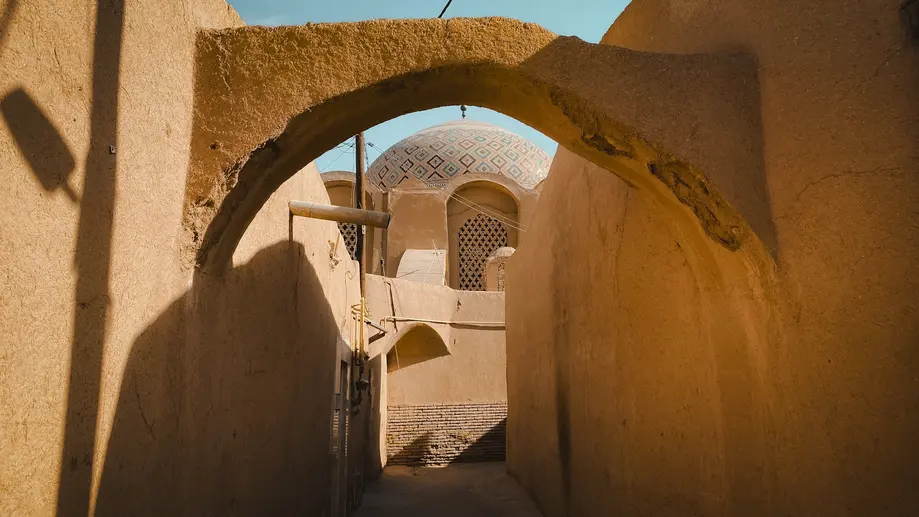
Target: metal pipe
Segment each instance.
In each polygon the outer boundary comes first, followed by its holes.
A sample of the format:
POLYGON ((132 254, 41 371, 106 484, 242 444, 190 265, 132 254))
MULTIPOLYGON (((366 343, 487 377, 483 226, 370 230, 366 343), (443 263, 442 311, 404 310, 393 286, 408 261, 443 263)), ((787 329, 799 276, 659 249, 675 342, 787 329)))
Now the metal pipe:
POLYGON ((380 321, 403 322, 417 322, 437 324, 444 324, 466 326, 475 326, 495 328, 505 328, 505 322, 493 321, 464 321, 442 320, 407 317, 400 317, 386 316, 380 321))
POLYGON ((365 324, 369 325, 375 329, 384 333, 387 332, 384 328, 376 324, 370 320, 365 318, 365 324))
POLYGON ((314 203, 302 201, 289 201, 289 209, 291 214, 297 216, 360 225, 365 225, 380 228, 387 228, 391 219, 391 213, 381 212, 314 203))
MULTIPOLYGON (((362 132, 355 136, 355 156, 356 160, 355 175, 355 197, 353 206, 357 209, 365 209, 365 191, 363 183, 365 172, 364 136, 362 132)), ((362 297, 366 297, 365 290, 365 242, 366 230, 364 226, 359 226, 357 230, 355 252, 359 265, 360 279, 360 288, 362 297)))

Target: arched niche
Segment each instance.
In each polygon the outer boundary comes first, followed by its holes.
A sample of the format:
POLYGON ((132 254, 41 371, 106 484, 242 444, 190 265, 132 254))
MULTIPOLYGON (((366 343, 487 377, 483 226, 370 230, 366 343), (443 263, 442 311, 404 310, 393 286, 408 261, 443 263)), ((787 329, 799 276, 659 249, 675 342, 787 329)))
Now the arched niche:
POLYGON ((391 373, 406 367, 443 356, 450 355, 450 349, 438 331, 426 323, 415 322, 403 327, 391 340, 385 352, 387 359, 387 372, 391 373))
POLYGON ((326 188, 329 198, 331 204, 336 206, 349 207, 353 206, 354 199, 355 179, 354 173, 345 171, 334 171, 332 172, 321 173, 321 177, 326 188))
POLYGON ((461 185, 451 193, 446 205, 449 246, 449 259, 448 266, 450 287, 460 290, 486 290, 485 279, 485 265, 487 258, 501 247, 517 247, 520 231, 519 202, 509 191, 497 183, 485 180, 478 180, 461 185))

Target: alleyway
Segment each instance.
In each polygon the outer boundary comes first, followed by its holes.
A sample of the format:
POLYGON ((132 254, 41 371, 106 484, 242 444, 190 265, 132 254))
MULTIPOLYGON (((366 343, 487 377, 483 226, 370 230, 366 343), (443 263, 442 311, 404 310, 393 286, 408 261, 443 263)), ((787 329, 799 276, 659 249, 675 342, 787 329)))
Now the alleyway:
POLYGON ((541 517, 540 513, 521 487, 505 471, 505 465, 502 461, 493 463, 457 464, 442 468, 430 468, 390 467, 386 469, 378 482, 372 483, 367 487, 362 507, 356 513, 356 517, 382 517, 435 515, 439 517, 541 517))

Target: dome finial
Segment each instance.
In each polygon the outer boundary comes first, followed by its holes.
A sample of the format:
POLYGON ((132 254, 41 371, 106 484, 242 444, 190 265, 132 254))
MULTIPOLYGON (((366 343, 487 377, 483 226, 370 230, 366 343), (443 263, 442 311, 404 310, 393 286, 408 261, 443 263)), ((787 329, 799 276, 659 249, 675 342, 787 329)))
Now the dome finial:
POLYGON ((462 120, 466 118, 467 105, 461 105, 460 107, 462 120))

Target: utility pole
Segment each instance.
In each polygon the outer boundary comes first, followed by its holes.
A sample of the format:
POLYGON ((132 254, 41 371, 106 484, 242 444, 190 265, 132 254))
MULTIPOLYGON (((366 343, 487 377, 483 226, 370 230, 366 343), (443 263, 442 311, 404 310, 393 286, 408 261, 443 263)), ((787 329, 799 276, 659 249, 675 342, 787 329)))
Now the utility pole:
MULTIPOLYGON (((365 379, 365 362, 367 357, 365 347, 366 296, 365 229, 367 224, 359 224, 356 229, 356 254, 359 264, 360 300, 357 321, 358 329, 357 336, 360 342, 352 361, 352 385, 356 390, 356 399, 352 399, 352 411, 359 411, 365 391, 371 393, 370 379, 365 379)), ((364 133, 360 132, 355 137, 355 154, 356 158, 354 204, 356 209, 363 211, 366 204, 364 183, 365 171, 365 146, 364 133)), ((358 490, 361 495, 364 491, 363 480, 363 455, 359 459, 359 469, 358 490)), ((369 435, 370 418, 364 422, 368 426, 367 431, 369 435)))
MULTIPOLYGON (((364 186, 365 166, 365 146, 364 133, 360 132, 355 138, 356 161, 355 176, 354 207, 358 209, 363 209, 365 205, 365 190, 364 186)), ((362 299, 365 295, 365 254, 364 250, 365 244, 365 225, 359 225, 357 229, 356 252, 356 256, 359 262, 360 285, 362 299)))

